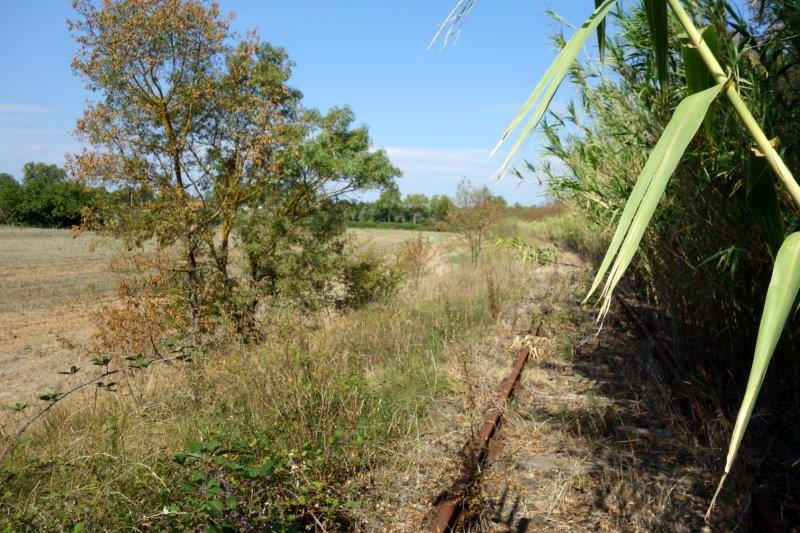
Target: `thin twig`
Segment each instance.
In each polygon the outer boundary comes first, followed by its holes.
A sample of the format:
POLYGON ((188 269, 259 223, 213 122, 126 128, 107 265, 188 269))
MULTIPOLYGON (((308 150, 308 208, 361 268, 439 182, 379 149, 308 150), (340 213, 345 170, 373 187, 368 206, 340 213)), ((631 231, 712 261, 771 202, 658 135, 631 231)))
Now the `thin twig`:
MULTIPOLYGON (((9 442, 0 455, 0 464, 4 460, 5 456, 16 447, 19 439, 30 426, 47 413, 58 403, 67 397, 80 390, 88 386, 96 383, 109 376, 117 374, 128 370, 141 369, 140 365, 128 365, 117 369, 108 370, 90 380, 75 386, 64 393, 60 394, 45 407, 25 422, 19 430, 11 437, 9 442)), ((174 357, 164 357, 152 360, 149 364, 167 362, 174 360, 186 359, 186 355, 182 353, 174 357)))

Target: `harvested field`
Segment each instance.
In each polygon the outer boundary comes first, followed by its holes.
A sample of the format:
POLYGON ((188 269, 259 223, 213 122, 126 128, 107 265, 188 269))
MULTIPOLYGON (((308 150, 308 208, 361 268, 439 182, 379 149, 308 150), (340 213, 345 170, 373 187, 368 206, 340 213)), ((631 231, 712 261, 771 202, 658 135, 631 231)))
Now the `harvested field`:
MULTIPOLYGON (((92 311, 116 298, 117 277, 110 269, 111 260, 121 251, 118 244, 94 234, 73 235, 69 230, 0 226, 0 384, 0 406, 29 401, 44 392, 65 386, 70 378, 57 372, 79 363, 81 349, 90 339, 93 332, 90 316, 92 311)), ((380 254, 389 254, 403 242, 416 236, 418 232, 380 229, 350 229, 349 233, 357 249, 370 250, 380 254)), ((433 243, 443 244, 455 240, 452 234, 436 232, 422 232, 433 243)), ((448 253, 446 249, 439 259, 448 253)))
POLYGON ((0 380, 3 384, 0 394, 0 405, 28 401, 30 397, 47 389, 61 386, 66 378, 55 373, 57 368, 74 363, 75 351, 91 337, 90 312, 97 306, 114 298, 116 291, 116 279, 109 269, 109 261, 116 251, 114 243, 88 233, 74 237, 71 231, 0 226, 0 380))

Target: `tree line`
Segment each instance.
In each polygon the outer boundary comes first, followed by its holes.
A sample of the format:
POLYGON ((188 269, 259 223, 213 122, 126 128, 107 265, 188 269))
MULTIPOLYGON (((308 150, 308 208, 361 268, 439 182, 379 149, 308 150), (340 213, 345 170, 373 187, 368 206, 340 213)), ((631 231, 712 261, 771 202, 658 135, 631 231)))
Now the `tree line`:
POLYGON ((495 195, 486 187, 475 187, 466 181, 462 181, 453 197, 446 194, 437 194, 429 196, 419 193, 413 193, 402 196, 397 188, 390 188, 382 192, 375 201, 357 200, 346 200, 344 207, 344 214, 348 225, 384 225, 388 224, 406 226, 419 225, 431 228, 442 228, 457 210, 473 207, 474 201, 467 201, 464 191, 481 198, 481 203, 491 203, 498 212, 527 219, 541 218, 559 210, 558 206, 551 204, 540 206, 525 206, 517 202, 511 205, 501 195, 495 195))
POLYGON ((5 224, 64 228, 80 224, 82 209, 101 202, 118 200, 122 192, 110 193, 103 188, 87 187, 69 179, 64 169, 52 164, 30 162, 24 165, 22 181, 18 181, 8 173, 0 173, 0 224, 5 224))
POLYGON ((123 206, 130 207, 152 200, 152 193, 144 193, 126 185, 109 190, 102 186, 90 186, 70 179, 65 169, 53 164, 41 162, 29 162, 24 165, 22 178, 20 182, 8 173, 0 173, 0 224, 53 228, 68 228, 80 226, 83 216, 89 212, 101 209, 108 214, 123 206))

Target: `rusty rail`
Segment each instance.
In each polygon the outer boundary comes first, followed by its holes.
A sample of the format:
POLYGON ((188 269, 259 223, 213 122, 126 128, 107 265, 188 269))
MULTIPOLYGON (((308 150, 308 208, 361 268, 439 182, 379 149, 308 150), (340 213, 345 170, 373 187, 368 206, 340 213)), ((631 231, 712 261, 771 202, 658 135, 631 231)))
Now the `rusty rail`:
POLYGON ((503 381, 499 389, 495 406, 488 410, 482 426, 478 434, 465 445, 462 451, 464 458, 464 464, 461 474, 449 490, 444 493, 437 499, 436 510, 431 529, 435 533, 444 533, 450 530, 457 518, 464 499, 475 482, 479 467, 486 455, 489 441, 497 428, 503 413, 505 404, 511 395, 531 352, 530 346, 526 345, 521 348, 510 373, 503 381))

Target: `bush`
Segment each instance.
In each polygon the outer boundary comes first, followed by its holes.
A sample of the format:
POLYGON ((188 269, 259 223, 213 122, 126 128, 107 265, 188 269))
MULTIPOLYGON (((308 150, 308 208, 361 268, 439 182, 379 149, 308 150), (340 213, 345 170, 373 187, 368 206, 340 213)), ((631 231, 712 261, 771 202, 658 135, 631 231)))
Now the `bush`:
MULTIPOLYGON (((437 293, 372 304, 331 321, 323 313, 277 313, 260 345, 226 344, 215 357, 198 354, 193 361, 120 375, 118 391, 110 394, 101 389, 95 403, 93 390, 56 406, 45 424, 37 425, 0 466, 0 531, 88 531, 100 526, 110 531, 137 529, 152 531, 236 531, 300 531, 311 530, 319 522, 329 531, 357 530, 353 510, 362 496, 349 482, 392 457, 399 439, 406 438, 422 423, 428 401, 453 389, 445 368, 455 364, 454 341, 469 346, 491 325, 482 271, 469 268, 442 278, 437 293)), ((368 255, 353 262, 347 270, 353 297, 362 296, 362 302, 396 285, 397 275, 368 255)), ((528 279, 512 261, 506 267, 492 265, 501 302, 528 289, 528 279)), ((91 368, 91 363, 75 361, 81 368, 91 368)))
POLYGON ((441 227, 435 224, 406 222, 392 222, 370 221, 348 221, 346 226, 354 228, 392 229, 422 231, 441 231, 441 227))
POLYGON ((368 303, 384 299, 394 293, 402 280, 402 276, 399 271, 391 266, 378 256, 370 254, 364 254, 348 261, 342 271, 342 281, 344 288, 344 294, 337 299, 337 306, 343 308, 356 308, 361 307, 368 303))
POLYGON ((435 254, 431 241, 420 233, 415 238, 404 241, 396 253, 396 263, 399 268, 410 277, 413 282, 415 288, 419 287, 419 283, 427 268, 428 264, 435 254))

